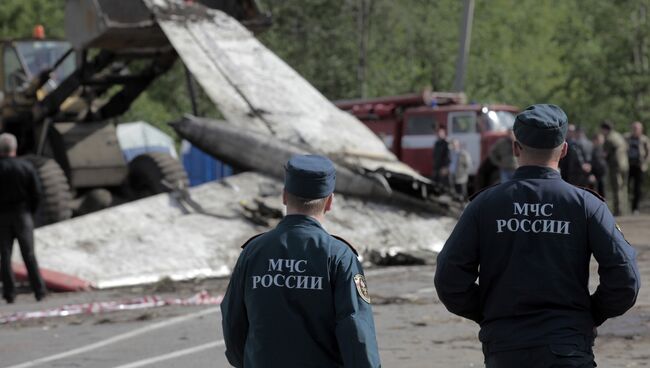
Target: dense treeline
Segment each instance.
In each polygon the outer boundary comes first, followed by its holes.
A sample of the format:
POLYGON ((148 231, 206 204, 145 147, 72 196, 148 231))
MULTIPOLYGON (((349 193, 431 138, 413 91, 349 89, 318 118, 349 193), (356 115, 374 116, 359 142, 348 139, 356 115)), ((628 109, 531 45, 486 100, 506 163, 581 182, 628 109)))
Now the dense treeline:
MULTIPOLYGON (((603 119, 611 119, 622 129, 635 119, 650 122, 650 78, 648 0, 587 1, 577 0, 476 0, 471 49, 465 90, 471 101, 508 103, 523 106, 537 102, 553 102, 565 108, 573 121, 593 128, 603 119)), ((386 95, 418 91, 428 86, 438 90, 450 90, 453 84, 463 0, 259 0, 262 8, 273 13, 274 26, 258 37, 271 49, 277 53, 331 99, 386 95)), ((0 9, 0 37, 28 36, 34 23, 43 23, 52 36, 63 36, 63 16, 64 0, 3 0, 0 9)), ((174 70, 161 78, 138 100, 125 119, 141 119, 160 124, 191 110, 186 93, 182 66, 178 65, 174 70)), ((202 95, 200 109, 205 114, 216 114, 209 101, 202 95)))

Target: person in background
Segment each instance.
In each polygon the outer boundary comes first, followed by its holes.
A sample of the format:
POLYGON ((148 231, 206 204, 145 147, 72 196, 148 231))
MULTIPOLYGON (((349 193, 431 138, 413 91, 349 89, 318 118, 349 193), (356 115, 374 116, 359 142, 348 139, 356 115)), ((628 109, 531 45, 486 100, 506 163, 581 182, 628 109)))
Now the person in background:
POLYGON ((449 175, 450 153, 449 141, 447 139, 447 133, 445 129, 439 128, 437 131, 437 139, 433 147, 433 173, 432 178, 434 182, 446 187, 449 185, 449 175))
POLYGON ((575 139, 576 143, 580 146, 584 155, 586 162, 590 162, 592 157, 593 151, 593 143, 587 136, 584 130, 579 126, 577 126, 575 132, 575 139))
POLYGON ((458 139, 452 139, 451 143, 450 166, 450 182, 456 194, 457 194, 464 200, 467 198, 467 194, 469 177, 469 173, 473 165, 471 157, 468 151, 464 149, 461 143, 458 139))
POLYGON ((643 126, 641 122, 635 121, 631 126, 630 132, 626 134, 626 139, 628 146, 629 174, 628 181, 632 194, 631 208, 634 214, 638 213, 639 204, 642 197, 642 191, 644 175, 647 170, 650 157, 650 141, 647 136, 643 134, 643 126))
POLYGON ((569 183, 577 186, 586 187, 590 184, 589 180, 591 173, 591 163, 587 156, 583 144, 579 142, 580 133, 574 124, 569 124, 566 141, 568 145, 567 151, 567 155, 561 159, 559 165, 562 178, 569 183))
POLYGON ((490 160, 499 170, 499 178, 501 183, 505 182, 511 179, 517 167, 517 161, 513 154, 512 147, 514 140, 514 135, 511 129, 508 135, 499 139, 490 149, 488 156, 490 160))
POLYGON ((605 136, 605 141, 603 147, 608 166, 608 184, 611 188, 613 203, 613 212, 615 216, 626 215, 628 206, 627 197, 628 199, 626 182, 628 175, 629 167, 627 145, 625 138, 618 132, 613 129, 613 123, 606 121, 601 124, 601 133, 605 136))
POLYGON ((33 224, 33 215, 38 208, 41 195, 41 188, 39 179, 35 169, 29 162, 16 157, 17 143, 16 137, 8 133, 2 133, 0 137, 0 271, 3 289, 3 296, 7 303, 13 303, 16 295, 14 274, 11 265, 14 239, 18 240, 23 261, 28 272, 30 285, 37 301, 42 300, 46 294, 46 288, 40 273, 34 249, 33 224))
POLYGON ((601 133, 596 133, 593 138, 593 148, 591 162, 592 173, 594 185, 594 189, 605 199, 606 180, 608 173, 608 167, 603 146, 605 141, 605 136, 601 133))

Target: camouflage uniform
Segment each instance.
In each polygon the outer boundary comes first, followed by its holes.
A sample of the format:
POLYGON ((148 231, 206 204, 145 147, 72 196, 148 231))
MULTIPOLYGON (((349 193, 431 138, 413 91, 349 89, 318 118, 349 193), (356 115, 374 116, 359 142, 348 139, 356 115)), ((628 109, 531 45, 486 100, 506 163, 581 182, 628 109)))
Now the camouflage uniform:
POLYGON ((489 158, 494 165, 499 168, 501 181, 502 183, 511 177, 518 165, 517 161, 513 154, 512 147, 513 140, 508 136, 500 139, 493 145, 489 153, 489 158))
POLYGON ((628 174, 629 166, 627 152, 627 144, 625 138, 618 132, 612 130, 607 136, 603 145, 609 170, 608 175, 613 201, 613 211, 615 215, 623 215, 627 213, 627 190, 626 181, 628 174))

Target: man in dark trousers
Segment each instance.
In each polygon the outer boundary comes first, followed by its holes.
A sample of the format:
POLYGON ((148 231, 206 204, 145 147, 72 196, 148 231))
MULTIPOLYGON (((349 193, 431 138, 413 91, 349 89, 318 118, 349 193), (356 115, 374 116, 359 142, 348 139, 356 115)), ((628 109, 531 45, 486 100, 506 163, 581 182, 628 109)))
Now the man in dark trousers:
POLYGON ((432 177, 433 181, 445 187, 450 186, 449 179, 450 151, 450 145, 447 136, 446 130, 440 127, 437 132, 437 139, 434 144, 433 149, 433 158, 432 177))
POLYGON ((602 197, 606 197, 605 190, 606 184, 605 184, 608 173, 608 167, 606 157, 603 146, 605 139, 604 135, 601 133, 596 133, 593 138, 593 148, 591 161, 592 171, 594 178, 594 184, 597 191, 602 197))
POLYGON ((31 287, 37 300, 40 301, 45 295, 46 289, 39 270, 34 250, 33 233, 33 215, 38 207, 41 192, 39 180, 36 171, 30 163, 15 157, 17 146, 16 138, 9 133, 0 134, 0 272, 2 280, 4 299, 9 303, 13 303, 15 298, 15 280, 11 265, 12 252, 14 239, 18 240, 22 257, 28 273, 31 287))
POLYGON ((592 168, 590 160, 585 150, 583 145, 579 140, 580 134, 577 128, 573 124, 569 124, 567 135, 567 153, 560 161, 559 165, 561 176, 564 180, 571 184, 583 187, 589 186, 589 180, 592 168))
POLYGON ((638 214, 639 205, 642 197, 643 180, 648 167, 648 163, 650 160, 650 140, 643 132, 643 127, 642 123, 637 121, 632 124, 630 132, 625 137, 628 144, 629 179, 628 184, 631 188, 632 195, 631 208, 633 214, 638 214))
POLYGON ((622 314, 634 305, 638 294, 640 278, 635 260, 636 252, 625 239, 607 206, 596 194, 563 181, 557 168, 559 161, 566 153, 567 116, 555 105, 532 105, 517 116, 514 124, 515 142, 512 147, 520 165, 511 180, 480 192, 466 208, 437 259, 435 283, 439 298, 451 312, 481 324, 479 338, 483 345, 486 368, 506 368, 595 367, 592 349, 596 328, 608 319, 622 314), (599 285, 591 296, 588 285, 590 257, 598 261, 599 285))
POLYGON ((275 229, 252 238, 245 244, 233 271, 227 291, 221 306, 223 331, 226 348, 226 357, 232 366, 249 368, 270 367, 296 368, 311 367, 340 367, 371 368, 380 367, 373 317, 364 273, 354 248, 341 238, 330 235, 321 225, 326 212, 331 209, 335 184, 335 168, 330 160, 320 155, 293 156, 287 163, 283 201, 287 208, 287 215, 275 229))

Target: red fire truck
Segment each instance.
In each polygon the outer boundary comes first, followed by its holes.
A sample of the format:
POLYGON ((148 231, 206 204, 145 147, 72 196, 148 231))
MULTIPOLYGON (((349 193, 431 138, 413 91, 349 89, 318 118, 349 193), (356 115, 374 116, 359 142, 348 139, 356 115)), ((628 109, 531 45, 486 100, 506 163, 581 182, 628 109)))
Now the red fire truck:
MULTIPOLYGON (((353 114, 384 140, 385 144, 403 161, 425 176, 432 176, 433 146, 437 138, 436 133, 439 128, 443 128, 447 131, 449 139, 458 139, 471 156, 474 164, 470 174, 475 175, 488 156, 490 147, 500 138, 506 136, 513 125, 518 108, 507 105, 493 105, 467 104, 464 93, 427 92, 420 94, 414 94, 366 99, 335 101, 336 105, 343 110, 353 114)), ((492 170, 488 169, 480 171, 490 175, 492 170)))

